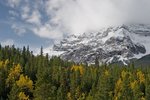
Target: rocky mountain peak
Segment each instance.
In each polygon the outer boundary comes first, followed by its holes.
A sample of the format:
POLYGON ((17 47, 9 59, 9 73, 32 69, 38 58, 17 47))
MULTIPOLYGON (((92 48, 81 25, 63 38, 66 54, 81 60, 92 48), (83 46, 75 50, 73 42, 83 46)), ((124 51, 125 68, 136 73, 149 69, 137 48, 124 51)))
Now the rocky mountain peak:
POLYGON ((74 35, 69 36, 62 40, 59 44, 55 44, 53 48, 53 50, 58 51, 63 51, 65 52, 60 55, 64 60, 70 60, 78 63, 80 62, 84 63, 85 62, 90 63, 90 64, 95 62, 96 57, 98 57, 99 62, 104 63, 112 63, 120 61, 124 63, 125 64, 127 64, 131 58, 135 58, 140 56, 141 57, 146 54, 150 53, 150 38, 150 26, 148 25, 139 24, 137 25, 122 25, 117 27, 113 27, 105 28, 100 29, 100 31, 92 33, 84 33, 78 36, 74 35))

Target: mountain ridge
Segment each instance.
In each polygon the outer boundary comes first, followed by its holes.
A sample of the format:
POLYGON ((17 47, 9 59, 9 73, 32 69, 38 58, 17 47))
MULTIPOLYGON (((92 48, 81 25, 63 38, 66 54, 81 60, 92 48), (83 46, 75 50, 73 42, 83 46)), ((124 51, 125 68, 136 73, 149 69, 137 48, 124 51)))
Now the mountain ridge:
POLYGON ((63 39, 59 44, 55 44, 53 47, 53 50, 59 52, 63 52, 60 56, 62 59, 67 60, 73 61, 77 63, 85 63, 85 62, 90 64, 94 63, 96 58, 98 58, 99 62, 102 63, 112 63, 120 61, 125 65, 127 65, 130 61, 130 59, 136 58, 140 58, 145 55, 150 54, 150 38, 150 25, 139 24, 137 25, 123 25, 116 27, 103 28, 99 31, 94 33, 84 33, 80 35, 76 36, 77 35, 71 35, 63 39))

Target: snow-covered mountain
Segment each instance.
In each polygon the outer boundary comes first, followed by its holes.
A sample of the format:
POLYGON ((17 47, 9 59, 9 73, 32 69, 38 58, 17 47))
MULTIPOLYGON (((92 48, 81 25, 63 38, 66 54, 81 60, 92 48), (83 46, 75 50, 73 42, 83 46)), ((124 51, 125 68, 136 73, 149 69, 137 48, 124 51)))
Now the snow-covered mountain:
POLYGON ((138 24, 136 25, 124 25, 116 27, 102 28, 97 32, 89 33, 84 33, 78 36, 74 35, 69 36, 61 41, 59 44, 55 44, 53 48, 53 50, 59 52, 64 52, 59 56, 65 60, 70 60, 78 63, 81 62, 85 63, 86 62, 91 64, 94 63, 96 58, 98 58, 99 62, 104 63, 114 63, 120 61, 124 63, 125 64, 129 63, 129 60, 133 58, 140 58, 145 55, 150 54, 150 25, 138 24))

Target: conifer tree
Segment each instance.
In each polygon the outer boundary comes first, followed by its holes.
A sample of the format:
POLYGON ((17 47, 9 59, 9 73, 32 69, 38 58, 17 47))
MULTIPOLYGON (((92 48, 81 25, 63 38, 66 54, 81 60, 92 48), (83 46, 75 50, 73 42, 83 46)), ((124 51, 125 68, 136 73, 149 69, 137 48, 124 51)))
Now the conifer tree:
POLYGON ((148 70, 146 78, 146 85, 145 83, 146 87, 145 91, 146 93, 145 92, 146 97, 146 100, 148 100, 150 97, 150 70, 148 70))
POLYGON ((113 93, 114 87, 113 80, 111 76, 111 72, 107 69, 104 69, 103 72, 99 78, 99 81, 97 85, 97 93, 95 95, 95 99, 98 100, 111 100, 113 97, 113 93))
POLYGON ((97 56, 96 55, 95 62, 95 66, 98 67, 99 67, 99 60, 97 56))

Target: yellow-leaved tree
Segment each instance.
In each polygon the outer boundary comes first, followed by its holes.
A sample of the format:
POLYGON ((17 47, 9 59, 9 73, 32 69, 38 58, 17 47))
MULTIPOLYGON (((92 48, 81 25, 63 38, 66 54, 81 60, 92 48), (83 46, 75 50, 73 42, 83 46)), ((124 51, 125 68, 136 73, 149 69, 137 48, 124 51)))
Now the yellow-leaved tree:
POLYGON ((29 79, 31 78, 27 78, 29 77, 22 75, 24 74, 21 74, 19 79, 20 80, 16 81, 16 83, 18 87, 23 89, 27 89, 31 91, 33 90, 33 81, 29 79))
POLYGON ((21 100, 29 100, 29 96, 26 96, 24 92, 20 92, 18 95, 18 99, 21 100))
POLYGON ((131 75, 132 75, 130 71, 126 70, 122 70, 119 78, 116 82, 114 92, 114 100, 132 100, 132 95, 131 97, 132 93, 132 92, 129 86, 130 85, 130 81, 131 75))
POLYGON ((33 85, 33 81, 32 80, 31 81, 29 77, 22 74, 22 69, 20 65, 18 64, 16 65, 15 65, 11 68, 9 72, 8 77, 6 80, 6 84, 9 89, 10 89, 10 94, 9 92, 8 98, 11 100, 28 100, 32 97, 29 96, 32 96, 33 85))
POLYGON ((16 80, 18 80, 22 71, 22 69, 20 65, 21 64, 16 64, 18 65, 14 65, 9 71, 9 72, 8 76, 6 80, 6 84, 8 87, 12 87, 10 86, 14 84, 16 80))
POLYGON ((79 65, 73 65, 71 68, 72 71, 79 71, 81 75, 84 73, 84 69, 83 66, 79 65))

